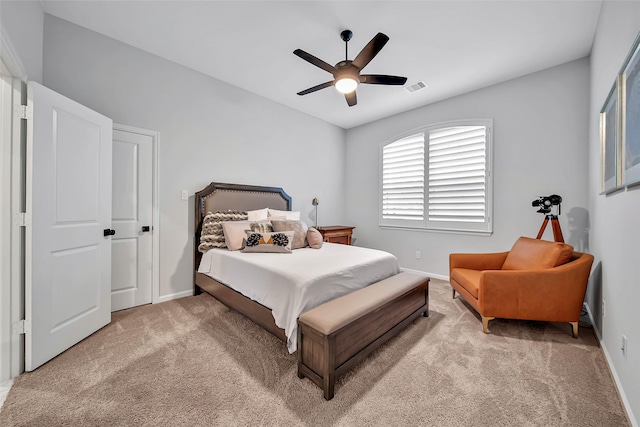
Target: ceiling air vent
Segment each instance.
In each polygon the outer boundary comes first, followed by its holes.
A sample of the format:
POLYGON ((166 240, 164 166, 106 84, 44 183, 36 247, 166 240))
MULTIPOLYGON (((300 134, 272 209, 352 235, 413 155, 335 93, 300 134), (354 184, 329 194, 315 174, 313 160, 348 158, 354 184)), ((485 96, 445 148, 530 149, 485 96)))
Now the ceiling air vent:
POLYGON ((424 81, 420 81, 418 82, 413 84, 405 87, 406 90, 410 93, 423 89, 427 87, 426 83, 424 81))

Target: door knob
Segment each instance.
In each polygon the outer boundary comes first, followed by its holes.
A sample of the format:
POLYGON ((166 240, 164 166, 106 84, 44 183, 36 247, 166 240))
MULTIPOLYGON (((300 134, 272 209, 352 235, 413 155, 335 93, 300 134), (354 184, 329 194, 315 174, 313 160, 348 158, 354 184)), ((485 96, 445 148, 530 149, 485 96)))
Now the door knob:
POLYGON ((149 232, 150 230, 150 226, 142 226, 142 232, 149 232))
POLYGON ((110 236, 111 234, 111 236, 116 234, 116 231, 112 229, 104 229, 103 232, 105 237, 110 236))

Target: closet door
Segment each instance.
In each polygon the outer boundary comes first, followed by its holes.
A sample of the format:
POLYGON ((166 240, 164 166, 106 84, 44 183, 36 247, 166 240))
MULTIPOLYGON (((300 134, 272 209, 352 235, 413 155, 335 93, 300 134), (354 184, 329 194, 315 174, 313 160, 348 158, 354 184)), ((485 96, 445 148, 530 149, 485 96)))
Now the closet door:
POLYGON ((128 127, 114 126, 113 135, 113 155, 112 228, 117 231, 112 240, 111 301, 113 311, 152 303, 153 267, 153 154, 154 136, 147 132, 128 127))
POLYGON ((26 306, 25 369, 31 371, 109 323, 111 314, 111 248, 112 120, 38 84, 30 82, 28 86, 28 110, 32 110, 32 118, 27 119, 27 220, 25 250, 25 290, 26 306))

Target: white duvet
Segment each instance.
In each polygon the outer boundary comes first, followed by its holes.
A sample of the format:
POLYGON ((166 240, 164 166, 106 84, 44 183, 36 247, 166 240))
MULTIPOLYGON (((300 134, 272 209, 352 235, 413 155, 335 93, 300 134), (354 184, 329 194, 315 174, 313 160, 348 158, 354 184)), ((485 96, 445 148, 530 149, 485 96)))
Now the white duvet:
POLYGON ((245 253, 223 249, 211 249, 204 254, 197 272, 203 273, 271 309, 277 326, 284 329, 288 339, 287 346, 290 353, 295 352, 297 347, 297 318, 303 313, 323 303, 399 273, 397 258, 389 253, 372 249, 338 244, 324 243, 321 249, 304 248, 293 250, 291 254, 273 253, 245 253))

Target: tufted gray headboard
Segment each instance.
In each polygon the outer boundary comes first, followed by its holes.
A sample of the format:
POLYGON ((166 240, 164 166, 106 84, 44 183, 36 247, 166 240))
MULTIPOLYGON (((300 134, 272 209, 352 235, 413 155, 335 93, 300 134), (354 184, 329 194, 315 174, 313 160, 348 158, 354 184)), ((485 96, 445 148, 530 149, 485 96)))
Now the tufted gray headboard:
POLYGON ((291 197, 280 187, 268 187, 238 184, 218 183, 213 182, 204 189, 195 193, 194 247, 195 259, 195 271, 200 263, 201 255, 198 250, 202 221, 208 212, 215 212, 233 210, 247 211, 261 209, 267 207, 279 210, 291 210, 291 197))

